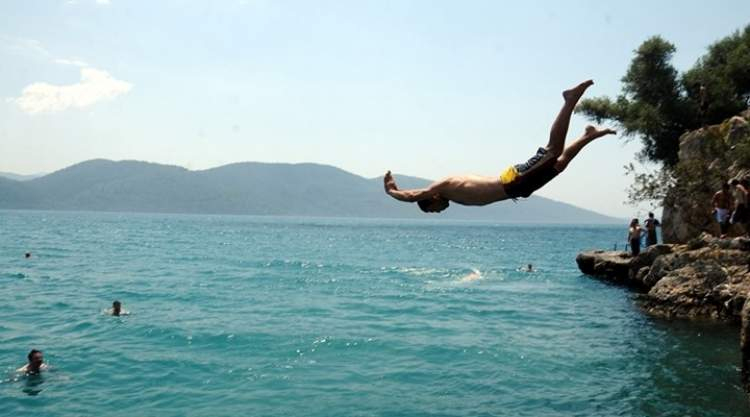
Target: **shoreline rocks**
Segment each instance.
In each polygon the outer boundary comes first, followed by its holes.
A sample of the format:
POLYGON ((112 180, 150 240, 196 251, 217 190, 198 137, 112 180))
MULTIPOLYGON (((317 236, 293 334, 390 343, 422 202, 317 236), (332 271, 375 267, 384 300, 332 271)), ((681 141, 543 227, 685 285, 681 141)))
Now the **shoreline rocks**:
POLYGON ((588 251, 580 253, 576 258, 579 268, 583 273, 632 288, 639 292, 638 303, 647 313, 659 317, 670 318, 707 319, 729 321, 740 321, 742 309, 750 291, 750 238, 718 239, 705 233, 686 244, 665 244, 650 246, 635 258, 624 252, 600 251, 588 251))

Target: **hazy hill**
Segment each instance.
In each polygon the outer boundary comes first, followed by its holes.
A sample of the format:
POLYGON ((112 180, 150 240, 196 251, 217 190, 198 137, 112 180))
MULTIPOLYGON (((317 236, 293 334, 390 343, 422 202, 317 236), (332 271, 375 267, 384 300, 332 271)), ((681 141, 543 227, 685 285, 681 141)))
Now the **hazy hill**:
POLYGON ((6 172, 0 172, 0 177, 19 181, 25 181, 40 177, 46 175, 41 173, 35 174, 30 174, 26 175, 22 174, 17 174, 6 172))
MULTIPOLYGON (((505 202, 481 208, 454 205, 440 216, 420 213, 416 205, 397 202, 384 194, 381 178, 367 179, 334 167, 316 164, 237 163, 200 171, 191 171, 181 167, 134 161, 112 161, 99 159, 83 162, 44 176, 26 181, 16 181, 0 177, 0 209, 32 209, 234 214, 353 217, 478 219, 505 222, 598 223, 621 222, 616 219, 567 204, 536 196, 516 203, 505 202)), ((395 175, 402 187, 419 187, 431 182, 420 178, 395 175)))

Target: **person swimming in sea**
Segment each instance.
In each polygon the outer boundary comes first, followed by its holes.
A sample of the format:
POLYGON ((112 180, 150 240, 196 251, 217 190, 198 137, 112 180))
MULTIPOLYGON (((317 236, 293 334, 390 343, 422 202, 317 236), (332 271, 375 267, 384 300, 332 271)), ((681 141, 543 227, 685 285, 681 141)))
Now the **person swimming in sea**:
POLYGON ((482 277, 481 273, 478 269, 472 268, 471 269, 472 272, 459 279, 459 282, 470 282, 480 280, 482 277))
POLYGON ((21 373, 28 375, 35 375, 40 373, 48 369, 48 365, 44 363, 43 352, 35 349, 32 349, 27 356, 28 363, 15 371, 21 373))
POLYGON ((436 182, 424 189, 404 190, 399 189, 390 171, 385 174, 384 179, 385 193, 402 202, 417 202, 421 210, 428 213, 440 212, 448 208, 451 201, 463 205, 481 206, 508 199, 527 198, 562 172, 585 145, 600 137, 617 133, 610 129, 598 129, 592 126, 587 126, 583 135, 565 148, 565 141, 572 113, 580 98, 593 81, 589 80, 563 92, 564 104, 552 126, 548 143, 526 162, 508 167, 499 177, 489 177, 473 175, 452 176, 436 182))
POLYGON ((129 315, 130 311, 122 310, 121 306, 121 302, 117 300, 115 300, 112 305, 112 308, 107 312, 113 316, 129 315))

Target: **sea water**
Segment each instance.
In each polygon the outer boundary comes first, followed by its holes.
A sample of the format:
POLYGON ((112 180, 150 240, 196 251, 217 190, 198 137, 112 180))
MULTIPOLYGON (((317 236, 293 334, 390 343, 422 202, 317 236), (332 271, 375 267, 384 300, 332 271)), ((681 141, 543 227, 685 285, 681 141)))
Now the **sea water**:
POLYGON ((738 328, 729 326, 655 320, 638 311, 628 290, 581 275, 574 262, 578 250, 611 247, 625 236, 623 227, 519 225, 418 221, 2 211, 0 217, 0 416, 703 416, 736 416, 750 413, 739 379, 738 328), (42 349, 52 370, 35 378, 15 375, 30 348, 42 349), (118 298, 130 315, 114 318, 103 313, 118 298), (522 271, 530 262, 535 272, 522 271))

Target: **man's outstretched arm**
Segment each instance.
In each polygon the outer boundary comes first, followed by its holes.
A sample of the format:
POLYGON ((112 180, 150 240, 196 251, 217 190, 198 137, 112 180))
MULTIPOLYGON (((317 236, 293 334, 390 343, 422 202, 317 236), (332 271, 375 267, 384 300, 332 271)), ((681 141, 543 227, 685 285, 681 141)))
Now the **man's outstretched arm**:
POLYGON ((425 189, 405 190, 399 190, 390 171, 388 171, 384 177, 384 185, 386 193, 395 199, 406 202, 416 202, 425 199, 431 198, 439 194, 440 183, 436 183, 425 189))

